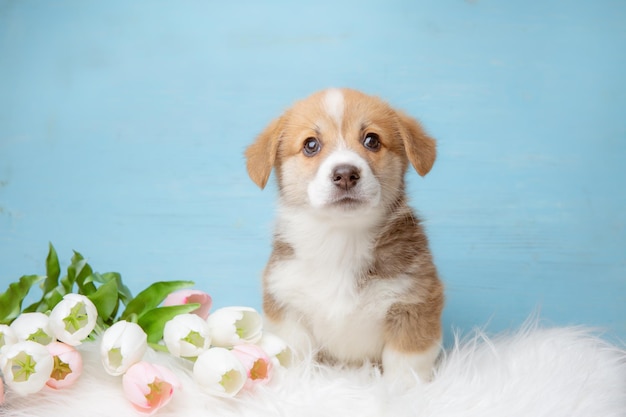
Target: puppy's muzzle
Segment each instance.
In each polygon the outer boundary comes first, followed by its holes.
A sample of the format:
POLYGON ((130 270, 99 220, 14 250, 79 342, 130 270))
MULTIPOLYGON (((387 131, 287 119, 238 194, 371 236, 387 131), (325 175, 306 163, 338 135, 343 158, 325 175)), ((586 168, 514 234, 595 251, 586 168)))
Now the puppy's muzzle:
POLYGON ((343 190, 347 191, 355 187, 360 179, 360 170, 356 167, 352 165, 344 164, 336 166, 333 170, 331 178, 334 185, 343 190))

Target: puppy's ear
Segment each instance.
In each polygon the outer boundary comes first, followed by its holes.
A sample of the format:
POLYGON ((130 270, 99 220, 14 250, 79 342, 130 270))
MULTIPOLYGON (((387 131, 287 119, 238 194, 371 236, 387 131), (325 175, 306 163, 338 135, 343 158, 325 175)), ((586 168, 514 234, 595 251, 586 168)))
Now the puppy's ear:
POLYGON ((274 120, 266 128, 246 150, 245 154, 247 161, 247 170, 250 177, 262 190, 267 182, 274 164, 278 148, 278 144, 282 122, 282 117, 274 120))
POLYGON ((407 157, 414 168, 421 176, 425 176, 431 169, 436 158, 436 141, 425 133, 420 124, 413 118, 400 111, 397 111, 401 127, 401 132, 407 157))

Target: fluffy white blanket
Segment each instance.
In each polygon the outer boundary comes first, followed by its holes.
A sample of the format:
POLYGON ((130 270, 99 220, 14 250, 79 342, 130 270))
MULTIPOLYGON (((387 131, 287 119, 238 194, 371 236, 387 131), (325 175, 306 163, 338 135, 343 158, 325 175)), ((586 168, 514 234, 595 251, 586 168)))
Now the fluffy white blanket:
MULTIPOLYGON (((529 326, 514 334, 502 335, 490 340, 478 330, 470 337, 455 342, 442 359, 433 382, 417 386, 403 393, 395 392, 385 385, 379 374, 370 368, 340 369, 307 364, 285 370, 270 385, 259 387, 253 392, 240 393, 237 399, 219 399, 199 391, 183 363, 163 354, 151 352, 149 360, 171 366, 181 378, 183 387, 166 407, 158 411, 157 416, 167 417, 180 416, 391 416, 396 417, 413 416, 514 417, 518 416, 583 417, 626 417, 626 352, 601 340, 584 329, 572 328, 545 329, 529 326)), ((41 417, 138 416, 123 396, 120 378, 108 376, 102 369, 93 343, 83 345, 85 371, 75 387, 62 391, 47 389, 36 395, 22 398, 7 393, 6 404, 0 407, 0 417, 36 416, 41 417)))

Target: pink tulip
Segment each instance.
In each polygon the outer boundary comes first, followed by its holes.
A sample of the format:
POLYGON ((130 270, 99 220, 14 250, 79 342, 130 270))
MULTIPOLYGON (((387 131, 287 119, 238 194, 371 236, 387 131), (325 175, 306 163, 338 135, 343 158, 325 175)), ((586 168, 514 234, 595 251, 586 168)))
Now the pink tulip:
POLYGON ((167 404, 170 400, 174 392, 180 385, 178 378, 168 369, 164 367, 142 361, 131 366, 126 372, 123 377, 123 386, 126 397, 139 412, 151 414, 167 404))
POLYGON ((4 402, 4 383, 1 377, 0 380, 0 404, 1 406, 4 402))
POLYGON ((81 355, 74 347, 60 342, 53 342, 46 346, 48 350, 53 357, 54 361, 54 366, 47 384, 50 388, 59 389, 71 386, 78 379, 82 372, 83 364, 81 355))
POLYGON ((212 305, 212 299, 209 294, 198 290, 179 290, 169 294, 164 301, 164 306, 168 306, 181 305, 193 303, 199 303, 201 307, 191 312, 206 320, 212 305))
POLYGON ((247 371, 248 379, 245 386, 249 387, 253 384, 258 383, 267 383, 271 377, 273 369, 273 363, 265 351, 256 345, 249 344, 247 345, 238 345, 233 347, 232 352, 242 363, 247 371))

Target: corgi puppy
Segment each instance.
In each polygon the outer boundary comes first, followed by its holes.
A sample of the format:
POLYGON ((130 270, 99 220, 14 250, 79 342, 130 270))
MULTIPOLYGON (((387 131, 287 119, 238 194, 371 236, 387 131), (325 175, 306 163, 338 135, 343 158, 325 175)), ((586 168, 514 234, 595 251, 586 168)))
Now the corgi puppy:
POLYGON ((430 171, 436 156, 435 140, 428 136, 417 121, 379 99, 351 89, 327 89, 296 103, 268 126, 246 150, 247 168, 250 177, 260 188, 264 188, 273 168, 278 182, 279 197, 272 253, 263 275, 263 307, 267 328, 285 339, 299 355, 314 354, 323 361, 353 365, 372 363, 380 365, 385 378, 429 381, 441 344, 441 315, 444 302, 443 288, 434 266, 427 239, 419 220, 407 203, 404 176, 410 164, 422 177, 430 171))

